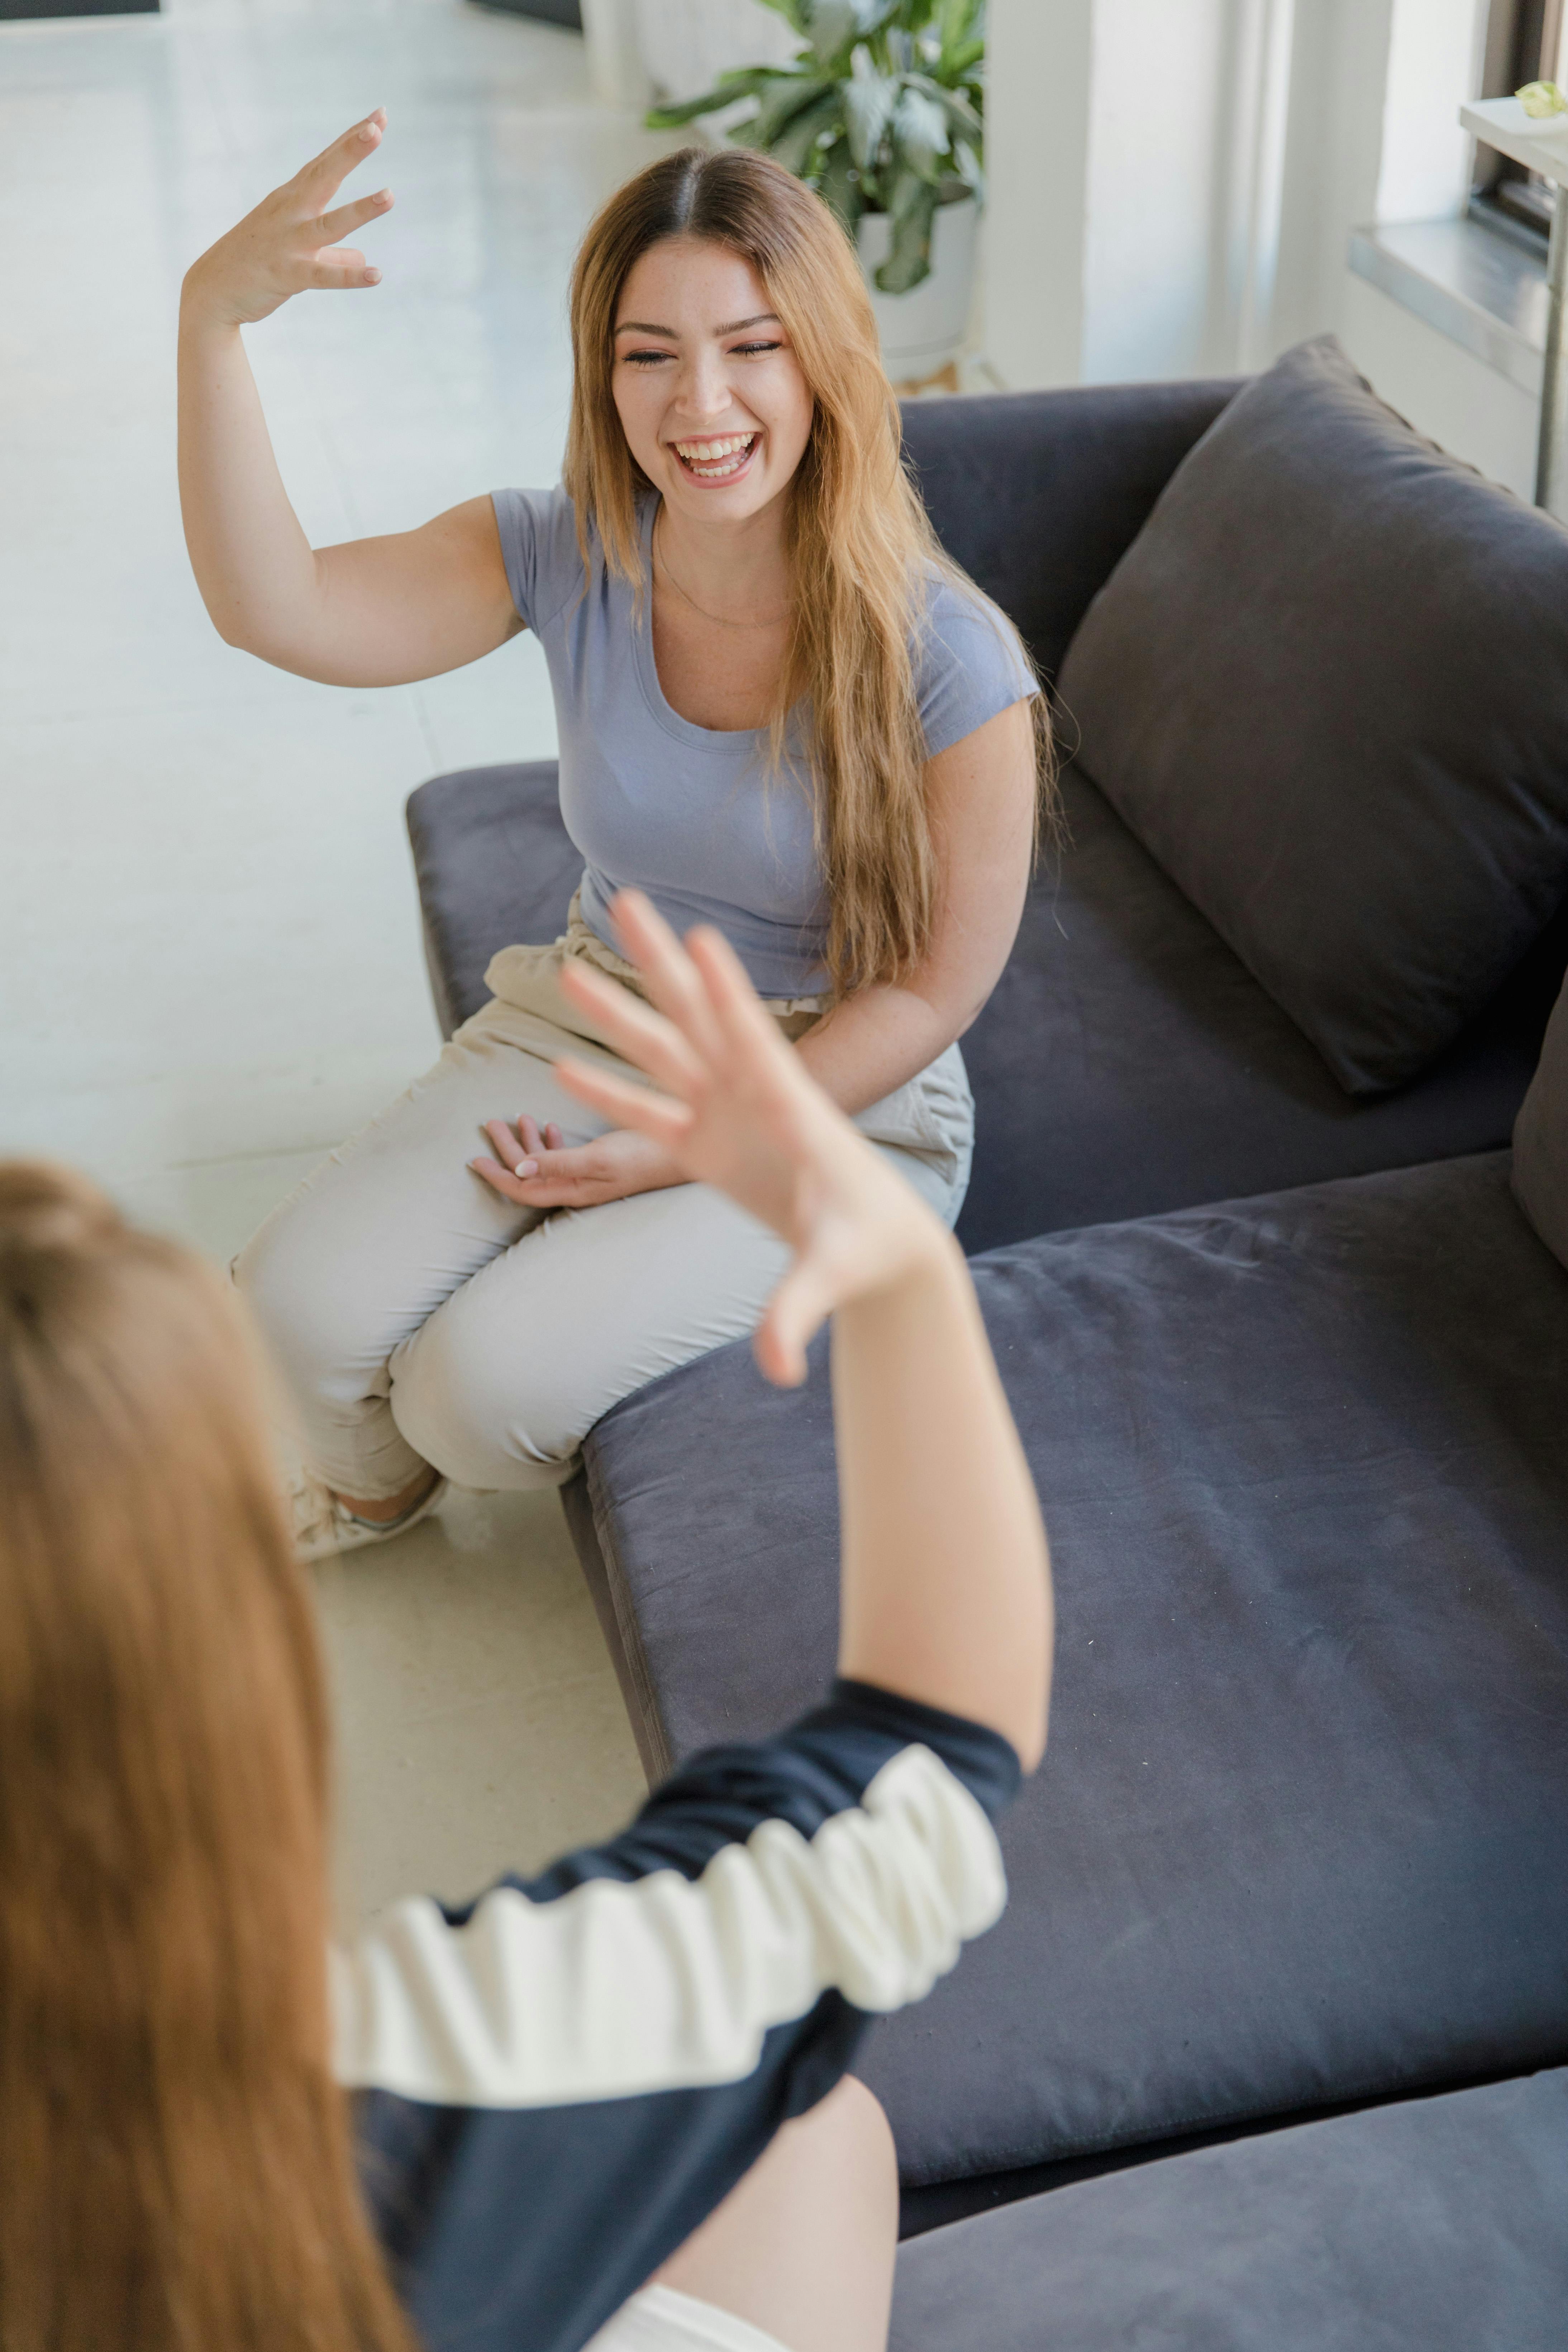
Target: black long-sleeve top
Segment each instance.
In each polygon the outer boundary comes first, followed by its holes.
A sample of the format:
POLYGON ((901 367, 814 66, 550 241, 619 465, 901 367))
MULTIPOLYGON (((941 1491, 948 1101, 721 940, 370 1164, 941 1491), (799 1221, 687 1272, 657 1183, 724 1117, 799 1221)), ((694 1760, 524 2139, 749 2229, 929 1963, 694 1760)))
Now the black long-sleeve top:
POLYGON ((993 1822, 1018 1787, 1019 1763, 1008 1742, 984 1727, 868 1685, 839 1680, 826 1703, 771 1740, 700 1754, 664 1783, 616 1840, 566 1857, 528 1883, 506 1877, 461 1910, 417 1897, 396 1905, 332 1963, 337 2074, 357 2095, 363 2179, 395 2273, 428 2352, 576 2352, 727 2195, 784 2121, 814 2106, 843 2075, 871 2018, 920 1999, 1002 1911, 1006 1888, 993 1822))

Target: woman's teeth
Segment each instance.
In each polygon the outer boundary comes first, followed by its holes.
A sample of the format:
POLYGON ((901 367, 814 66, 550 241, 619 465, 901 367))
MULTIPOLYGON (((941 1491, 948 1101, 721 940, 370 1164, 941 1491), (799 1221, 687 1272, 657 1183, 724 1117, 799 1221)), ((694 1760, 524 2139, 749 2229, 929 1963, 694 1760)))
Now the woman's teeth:
POLYGON ((717 479, 738 471, 750 456, 758 436, 753 433, 712 440, 682 442, 672 445, 685 467, 701 478, 717 479))

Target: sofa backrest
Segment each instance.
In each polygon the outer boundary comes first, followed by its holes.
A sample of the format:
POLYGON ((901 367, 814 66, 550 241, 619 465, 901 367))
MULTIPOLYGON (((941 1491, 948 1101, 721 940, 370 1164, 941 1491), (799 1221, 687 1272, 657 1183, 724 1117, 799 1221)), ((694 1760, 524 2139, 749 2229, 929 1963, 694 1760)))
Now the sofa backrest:
POLYGON ((1053 678, 1088 605, 1139 532, 1173 470, 1240 387, 1241 378, 1068 389, 912 402, 903 409, 904 445, 935 529, 945 548, 1016 624, 1047 680, 1053 678))

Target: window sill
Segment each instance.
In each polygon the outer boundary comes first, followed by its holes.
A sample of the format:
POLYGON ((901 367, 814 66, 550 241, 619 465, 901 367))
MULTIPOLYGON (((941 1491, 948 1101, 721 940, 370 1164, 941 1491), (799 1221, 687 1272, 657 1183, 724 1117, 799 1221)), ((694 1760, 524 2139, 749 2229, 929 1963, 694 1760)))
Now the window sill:
POLYGON ((1534 398, 1541 394, 1547 317, 1546 271, 1542 261, 1499 231, 1468 217, 1373 227, 1351 233, 1349 258, 1351 269, 1442 335, 1469 352, 1534 398))

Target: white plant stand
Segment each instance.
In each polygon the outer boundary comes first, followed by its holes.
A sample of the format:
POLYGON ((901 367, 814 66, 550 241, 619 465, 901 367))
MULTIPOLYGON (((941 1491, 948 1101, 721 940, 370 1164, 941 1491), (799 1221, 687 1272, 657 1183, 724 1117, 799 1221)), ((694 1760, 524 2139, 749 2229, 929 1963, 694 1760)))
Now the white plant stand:
POLYGON ((974 289, 978 204, 973 195, 937 207, 933 223, 931 273, 917 288, 898 296, 879 292, 873 272, 889 256, 891 234, 889 218, 884 214, 865 214, 858 224, 858 245, 881 342, 884 365, 890 380, 900 389, 917 388, 939 379, 951 379, 948 388, 957 390, 956 366, 966 341, 974 289))
MULTIPOLYGON (((1568 198, 1560 194, 1551 232, 1547 268, 1548 308, 1534 501, 1559 520, 1568 523, 1568 355, 1564 350, 1564 298, 1568 286, 1568 198)), ((1460 125, 1477 139, 1553 182, 1560 192, 1568 186, 1568 114, 1539 120, 1528 116, 1516 98, 1471 102, 1460 108, 1460 125)))

